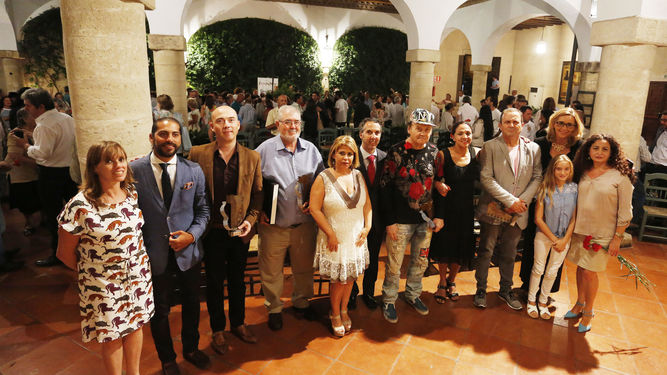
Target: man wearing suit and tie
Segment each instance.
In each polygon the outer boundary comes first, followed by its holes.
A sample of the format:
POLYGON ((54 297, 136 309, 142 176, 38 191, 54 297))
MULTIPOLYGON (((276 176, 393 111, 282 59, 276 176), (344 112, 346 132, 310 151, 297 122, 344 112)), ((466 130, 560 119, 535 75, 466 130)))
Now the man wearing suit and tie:
MULTIPOLYGON (((384 229, 379 212, 379 194, 380 182, 386 153, 377 148, 382 134, 382 128, 377 121, 367 118, 360 122, 360 136, 361 140, 360 155, 361 162, 358 168, 364 177, 374 212, 372 226, 367 238, 370 258, 369 266, 364 273, 363 282, 363 293, 362 298, 367 307, 371 310, 377 308, 378 303, 374 297, 375 287, 378 271, 378 262, 380 249, 384 235, 384 229)), ((356 297, 360 291, 355 281, 348 305, 350 309, 356 308, 356 297)))
POLYGON ((154 122, 149 139, 152 146, 152 153, 130 164, 136 180, 139 206, 145 218, 145 223, 142 230, 145 243, 152 267, 155 307, 155 314, 151 321, 151 332, 165 375, 179 374, 171 336, 168 317, 174 288, 174 279, 171 275, 176 274, 181 293, 182 309, 182 329, 183 357, 200 369, 207 369, 210 365, 209 357, 198 349, 199 334, 198 329, 200 309, 199 296, 201 261, 204 254, 197 244, 205 230, 210 216, 206 199, 204 174, 198 164, 177 156, 176 152, 181 144, 181 128, 178 120, 167 116, 154 122))
POLYGON ((188 158, 200 164, 205 175, 211 212, 211 220, 208 231, 204 238, 207 287, 207 303, 213 337, 211 347, 220 354, 224 354, 226 350, 225 339, 223 333, 226 323, 224 308, 224 282, 226 277, 228 284, 230 331, 244 341, 250 343, 256 343, 257 339, 245 324, 245 289, 244 276, 252 227, 255 223, 262 207, 262 177, 260 157, 258 153, 237 143, 236 138, 240 125, 236 112, 232 107, 222 106, 212 111, 210 127, 215 135, 215 142, 193 147, 188 158), (220 212, 224 202, 224 215, 220 212))
POLYGON ((542 179, 542 171, 539 145, 520 135, 523 126, 522 113, 518 109, 510 108, 504 111, 499 125, 502 135, 484 143, 479 155, 481 168, 480 179, 483 189, 479 202, 477 215, 481 224, 480 242, 475 276, 477 281, 477 291, 472 303, 477 307, 486 308, 486 292, 489 263, 495 250, 497 252, 500 276, 500 288, 498 296, 511 308, 517 310, 522 309, 522 305, 512 292, 512 282, 517 245, 523 229, 528 225, 528 206, 535 194, 542 179), (510 218, 503 218, 503 212, 513 216, 510 218))

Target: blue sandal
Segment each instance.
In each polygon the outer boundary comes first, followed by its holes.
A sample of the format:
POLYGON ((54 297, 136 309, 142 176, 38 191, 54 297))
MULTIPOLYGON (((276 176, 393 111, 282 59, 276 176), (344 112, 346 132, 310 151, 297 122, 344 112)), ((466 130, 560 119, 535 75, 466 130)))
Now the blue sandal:
MULTIPOLYGON (((568 312, 564 315, 564 319, 576 319, 581 317, 582 316, 582 312, 576 313, 576 314, 571 311, 573 310, 568 310, 568 312)), ((584 307, 585 305, 584 303, 580 303, 578 300, 575 305, 576 306, 580 306, 584 307)))

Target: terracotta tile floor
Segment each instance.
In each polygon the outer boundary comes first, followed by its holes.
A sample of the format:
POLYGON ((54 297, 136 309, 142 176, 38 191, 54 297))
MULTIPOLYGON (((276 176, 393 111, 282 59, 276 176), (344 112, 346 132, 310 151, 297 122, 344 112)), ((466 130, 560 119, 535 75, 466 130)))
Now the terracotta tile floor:
MULTIPOLYGON (((549 322, 530 319, 525 313, 512 311, 496 297, 499 276, 495 267, 489 274, 489 307, 483 311, 473 308, 471 301, 475 289, 473 272, 463 272, 457 280, 462 297, 458 303, 436 304, 431 296, 438 282, 436 275, 425 278, 423 298, 432 310, 429 316, 423 317, 414 312, 403 301, 398 301, 399 324, 391 324, 384 321, 379 310, 370 311, 362 304, 351 314, 354 324, 354 332, 342 339, 331 338, 325 316, 329 306, 326 297, 319 297, 313 304, 322 317, 320 321, 311 322, 298 319, 288 311, 284 314, 285 328, 275 334, 266 325, 267 316, 261 297, 247 297, 247 322, 261 341, 255 345, 248 345, 229 334, 230 351, 223 356, 216 355, 210 347, 210 330, 205 302, 201 304, 200 347, 212 357, 213 365, 209 371, 200 371, 178 357, 182 374, 514 374, 534 373, 545 374, 577 373, 630 374, 666 374, 667 368, 667 245, 635 241, 633 249, 623 249, 623 254, 638 264, 658 286, 651 292, 635 287, 633 281, 623 279, 624 272, 612 263, 602 277, 592 332, 582 335, 560 318, 549 322)), ((22 236, 23 218, 15 211, 5 211, 8 224, 5 240, 8 248, 21 247, 20 257, 28 265, 18 272, 0 275, 0 375, 51 374, 102 374, 100 347, 95 343, 82 344, 79 331, 78 296, 73 273, 62 267, 43 269, 32 266, 33 261, 46 254, 48 243, 44 229, 28 239, 22 236)), ((576 295, 573 265, 567 262, 560 291, 555 296, 555 316, 562 317, 576 295)), ((159 374, 160 366, 149 331, 145 328, 142 367, 142 374, 159 374)), ((180 354, 180 308, 175 306, 171 319, 176 351, 180 354)), ((291 278, 288 273, 285 296, 289 296, 291 278)), ((377 282, 376 294, 380 293, 381 282, 377 282)), ((515 284, 519 284, 517 262, 515 284)), ((380 281, 384 265, 380 265, 380 281)))

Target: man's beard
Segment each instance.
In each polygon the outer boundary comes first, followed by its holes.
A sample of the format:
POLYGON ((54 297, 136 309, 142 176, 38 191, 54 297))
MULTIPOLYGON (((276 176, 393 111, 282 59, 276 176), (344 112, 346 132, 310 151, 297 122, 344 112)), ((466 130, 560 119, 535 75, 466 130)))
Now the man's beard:
POLYGON ((173 157, 176 153, 179 147, 179 146, 174 143, 169 142, 165 142, 160 145, 158 145, 154 143, 154 147, 153 148, 156 155, 163 157, 173 157), (170 153, 162 150, 163 146, 173 145, 172 146, 174 147, 174 151, 170 153))

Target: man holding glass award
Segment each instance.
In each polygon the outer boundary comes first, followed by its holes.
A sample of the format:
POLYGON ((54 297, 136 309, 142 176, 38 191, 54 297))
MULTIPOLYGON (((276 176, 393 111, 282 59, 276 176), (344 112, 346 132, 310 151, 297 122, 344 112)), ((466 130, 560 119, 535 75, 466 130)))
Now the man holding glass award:
POLYGON ((231 106, 221 106, 212 112, 210 126, 215 136, 215 141, 208 144, 193 147, 188 158, 200 164, 205 176, 207 189, 207 196, 211 209, 211 219, 207 233, 204 238, 206 279, 207 283, 207 305, 213 334, 211 345, 214 350, 223 355, 227 349, 223 333, 226 322, 224 310, 224 280, 227 279, 228 284, 230 331, 243 341, 249 343, 256 343, 257 339, 245 324, 245 291, 244 274, 250 240, 252 236, 251 229, 258 217, 262 202, 262 178, 259 154, 237 143, 236 139, 240 125, 237 114, 231 106))

